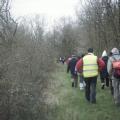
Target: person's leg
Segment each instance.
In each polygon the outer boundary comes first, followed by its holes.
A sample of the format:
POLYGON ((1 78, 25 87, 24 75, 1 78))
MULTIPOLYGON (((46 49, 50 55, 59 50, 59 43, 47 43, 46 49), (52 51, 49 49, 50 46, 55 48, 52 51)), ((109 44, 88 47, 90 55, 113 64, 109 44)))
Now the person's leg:
POLYGON ((82 74, 81 76, 80 74, 80 83, 83 83, 84 80, 82 79, 84 79, 82 74))
POLYGON ((74 87, 74 79, 72 74, 71 77, 72 87, 74 87))
POLYGON ((74 84, 76 88, 78 84, 78 76, 76 74, 74 77, 74 84))
POLYGON ((115 80, 112 80, 114 91, 114 100, 116 105, 119 104, 120 104, 119 101, 119 82, 116 78, 115 80))
POLYGON ((120 107, 120 80, 118 80, 118 87, 119 91, 118 96, 118 103, 120 107))
POLYGON ((112 96, 114 93, 112 82, 112 80, 109 76, 110 86, 110 90, 112 96))
POLYGON ((82 75, 80 75, 80 90, 83 90, 84 86, 84 82, 83 84, 84 80, 84 79, 82 75))
POLYGON ((86 100, 90 102, 90 82, 89 78, 86 78, 84 79, 86 84, 85 89, 85 96, 86 100))
POLYGON ((107 77, 105 78, 106 82, 106 86, 109 87, 109 78, 107 77))
POLYGON ((97 77, 93 77, 92 79, 91 77, 90 90, 90 99, 91 103, 96 103, 96 87, 97 81, 97 77))
POLYGON ((101 89, 104 89, 105 83, 104 79, 105 78, 101 77, 101 89))

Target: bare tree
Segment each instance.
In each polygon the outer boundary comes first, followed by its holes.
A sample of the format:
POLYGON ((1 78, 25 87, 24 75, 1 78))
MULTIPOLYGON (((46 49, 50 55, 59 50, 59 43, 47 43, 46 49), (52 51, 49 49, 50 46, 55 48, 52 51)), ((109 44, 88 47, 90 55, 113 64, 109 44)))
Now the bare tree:
POLYGON ((82 18, 81 18, 79 13, 77 14, 79 19, 78 18, 78 23, 82 22, 82 25, 79 25, 85 28, 87 32, 86 31, 86 35, 88 36, 88 43, 92 43, 91 47, 92 45, 98 53, 99 54, 104 49, 108 49, 108 50, 115 46, 118 47, 119 47, 120 43, 119 36, 119 2, 118 0, 113 1, 111 0, 99 0, 101 1, 93 0, 86 0, 86 4, 84 4, 83 10, 82 10, 84 14, 83 14, 82 18))

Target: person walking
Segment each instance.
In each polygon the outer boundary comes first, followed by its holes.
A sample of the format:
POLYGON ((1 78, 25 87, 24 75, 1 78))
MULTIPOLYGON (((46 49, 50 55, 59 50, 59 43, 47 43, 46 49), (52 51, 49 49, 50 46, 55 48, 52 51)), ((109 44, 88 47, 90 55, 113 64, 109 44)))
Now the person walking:
MULTIPOLYGON (((115 94, 114 93, 112 82, 112 74, 111 76, 108 72, 109 76, 110 86, 111 95, 115 94)), ((108 60, 111 56, 112 58, 112 52, 110 51, 108 60)))
POLYGON ((101 71, 104 68, 105 64, 103 60, 98 58, 98 57, 93 54, 93 48, 89 48, 88 50, 88 54, 86 55, 81 59, 77 62, 76 67, 77 71, 83 70, 81 71, 83 71, 83 75, 85 82, 86 86, 85 87, 85 97, 87 101, 95 104, 96 102, 96 91, 97 77, 100 69, 101 71))
MULTIPOLYGON (((79 84, 80 90, 83 90, 85 86, 85 84, 83 74, 82 70, 78 72, 77 72, 79 77, 79 84)), ((85 54, 81 54, 78 58, 78 61, 85 56, 85 54)), ((77 71, 76 69, 75 67, 75 71, 77 71)))
POLYGON ((112 55, 108 60, 107 68, 108 72, 111 77, 112 81, 113 91, 114 95, 113 93, 114 99, 114 101, 117 106, 120 106, 120 57, 119 50, 117 48, 113 48, 111 51, 112 55))
POLYGON ((67 72, 68 74, 70 70, 71 71, 71 75, 72 87, 77 87, 78 81, 78 76, 76 70, 75 72, 75 68, 77 61, 78 61, 76 56, 74 55, 72 55, 72 57, 68 64, 67 68, 67 72))
POLYGON ((101 71, 100 72, 101 85, 101 89, 104 89, 105 86, 109 87, 109 75, 107 69, 108 56, 106 50, 104 50, 102 54, 102 60, 104 61, 105 65, 104 69, 101 71))

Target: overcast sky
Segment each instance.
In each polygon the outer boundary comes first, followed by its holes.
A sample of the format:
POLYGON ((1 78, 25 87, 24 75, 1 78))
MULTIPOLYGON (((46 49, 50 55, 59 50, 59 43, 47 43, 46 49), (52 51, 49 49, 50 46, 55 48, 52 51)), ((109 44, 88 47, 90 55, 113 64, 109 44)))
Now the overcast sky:
POLYGON ((12 7, 12 14, 16 17, 31 15, 37 14, 41 14, 49 18, 50 19, 54 19, 59 18, 63 16, 69 16, 74 17, 75 15, 75 7, 77 3, 78 0, 13 0, 12 7))

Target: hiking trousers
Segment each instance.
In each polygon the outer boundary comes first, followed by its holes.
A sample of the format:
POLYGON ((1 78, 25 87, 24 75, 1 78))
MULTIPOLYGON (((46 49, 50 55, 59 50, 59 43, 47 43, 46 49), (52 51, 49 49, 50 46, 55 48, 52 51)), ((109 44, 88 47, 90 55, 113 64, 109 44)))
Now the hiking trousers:
POLYGON ((97 76, 94 77, 84 78, 86 84, 85 89, 85 96, 86 100, 92 103, 96 103, 96 88, 97 80, 97 76))
POLYGON ((112 80, 113 90, 114 88, 114 95, 113 93, 114 97, 114 100, 116 105, 119 104, 120 106, 120 80, 115 78, 115 79, 112 80))
POLYGON ((84 82, 84 78, 81 74, 79 77, 80 77, 80 83, 83 83, 84 82))
POLYGON ((107 86, 108 88, 109 86, 109 77, 104 77, 106 78, 101 78, 101 83, 107 86))
POLYGON ((71 78, 72 83, 72 87, 77 87, 78 85, 78 76, 76 75, 72 75, 71 78))
POLYGON ((110 84, 110 91, 112 96, 114 94, 113 83, 112 85, 112 80, 113 79, 109 78, 110 84))

